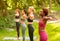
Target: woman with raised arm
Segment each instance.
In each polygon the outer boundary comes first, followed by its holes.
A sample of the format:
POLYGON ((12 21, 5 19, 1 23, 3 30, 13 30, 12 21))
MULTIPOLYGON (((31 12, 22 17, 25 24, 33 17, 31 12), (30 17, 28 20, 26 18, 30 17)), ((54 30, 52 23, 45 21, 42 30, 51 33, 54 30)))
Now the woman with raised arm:
POLYGON ((22 10, 21 21, 22 31, 23 41, 25 41, 25 37, 26 25, 26 18, 27 20, 26 10, 22 10))
POLYGON ((15 17, 16 27, 17 35, 17 39, 19 39, 19 33, 20 21, 20 11, 21 10, 17 9, 15 11, 15 17))
POLYGON ((33 11, 34 13, 34 8, 33 7, 29 7, 28 10, 28 19, 27 17, 28 25, 28 29, 30 40, 31 41, 33 41, 33 35, 34 29, 32 25, 34 18, 34 16, 33 11))
POLYGON ((40 13, 41 20, 40 18, 39 23, 39 29, 40 41, 47 41, 48 39, 47 33, 45 32, 46 24, 48 20, 52 19, 52 17, 48 17, 48 9, 45 8, 44 7, 40 13))

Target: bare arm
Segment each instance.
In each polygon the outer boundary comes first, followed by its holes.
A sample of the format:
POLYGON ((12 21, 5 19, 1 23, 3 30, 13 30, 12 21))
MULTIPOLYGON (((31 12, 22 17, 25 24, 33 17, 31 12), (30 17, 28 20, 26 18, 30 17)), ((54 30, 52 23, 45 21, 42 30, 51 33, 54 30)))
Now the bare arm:
POLYGON ((30 19, 33 20, 34 18, 34 16, 30 16, 30 19))
POLYGON ((22 16, 24 17, 22 18, 27 19, 27 16, 25 15, 22 16))
POLYGON ((56 20, 52 17, 44 17, 44 19, 49 20, 56 20))

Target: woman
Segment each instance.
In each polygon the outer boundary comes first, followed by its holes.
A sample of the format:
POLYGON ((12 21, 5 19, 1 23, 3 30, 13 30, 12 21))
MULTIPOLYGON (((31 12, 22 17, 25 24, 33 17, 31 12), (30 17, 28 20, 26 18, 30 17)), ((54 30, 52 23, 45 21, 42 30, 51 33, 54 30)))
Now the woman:
POLYGON ((16 25, 17 35, 17 39, 19 39, 19 32, 20 22, 20 18, 19 20, 20 16, 20 11, 21 10, 17 9, 15 11, 15 19, 16 25))
POLYGON ((40 41, 47 41, 48 39, 48 37, 45 31, 46 24, 48 20, 52 19, 52 17, 48 17, 48 10, 44 8, 40 13, 41 19, 40 21, 39 19, 39 31, 40 37, 40 41))
POLYGON ((29 7, 28 11, 29 15, 28 13, 28 20, 27 18, 28 24, 28 29, 30 40, 31 41, 33 41, 33 35, 34 29, 32 25, 34 17, 33 10, 34 12, 34 8, 33 7, 29 7))
POLYGON ((26 15, 26 10, 22 10, 21 21, 22 31, 23 41, 25 41, 25 34, 26 28, 26 24, 25 24, 27 16, 26 15))

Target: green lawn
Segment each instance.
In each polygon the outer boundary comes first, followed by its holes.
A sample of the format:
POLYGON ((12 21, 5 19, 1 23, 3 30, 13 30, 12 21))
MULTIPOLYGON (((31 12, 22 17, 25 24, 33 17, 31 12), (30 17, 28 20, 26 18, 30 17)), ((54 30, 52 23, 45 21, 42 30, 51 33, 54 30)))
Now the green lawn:
MULTIPOLYGON (((60 23, 52 23, 54 24, 50 23, 47 23, 46 30, 46 31, 48 35, 48 41, 60 41, 60 23)), ((16 37, 16 30, 14 28, 14 31, 9 31, 9 29, 0 29, 0 41, 19 41, 17 40, 3 40, 4 37, 16 37)), ((34 32, 34 36, 38 37, 35 39, 35 41, 39 41, 39 37, 38 28, 38 24, 39 23, 35 22, 33 24, 35 31, 34 32)), ((26 27, 26 36, 28 36, 28 29, 26 27)), ((20 36, 22 36, 21 29, 20 27, 20 36)), ((18 40, 21 41, 23 40, 18 40)), ((28 41, 30 40, 25 40, 28 41)))

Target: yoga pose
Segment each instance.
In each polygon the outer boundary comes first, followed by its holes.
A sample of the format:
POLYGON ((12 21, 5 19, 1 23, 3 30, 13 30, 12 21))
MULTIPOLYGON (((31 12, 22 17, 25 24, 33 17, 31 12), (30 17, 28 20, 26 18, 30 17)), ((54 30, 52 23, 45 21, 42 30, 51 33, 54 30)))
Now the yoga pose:
POLYGON ((19 33, 20 21, 20 11, 21 10, 17 9, 15 11, 15 17, 16 27, 17 35, 17 39, 19 39, 19 33))
POLYGON ((28 25, 28 29, 30 40, 31 41, 33 41, 33 35, 34 29, 32 25, 32 24, 34 17, 34 13, 33 15, 34 8, 33 7, 29 7, 28 12, 28 19, 27 17, 28 25))
POLYGON ((48 39, 47 33, 45 31, 46 24, 48 20, 52 19, 52 17, 48 17, 48 9, 45 8, 44 7, 40 13, 41 20, 39 20, 39 29, 40 41, 47 41, 48 39))
POLYGON ((21 21, 22 31, 23 41, 25 41, 25 34, 26 28, 26 24, 25 24, 27 16, 26 15, 26 10, 22 10, 21 21))

